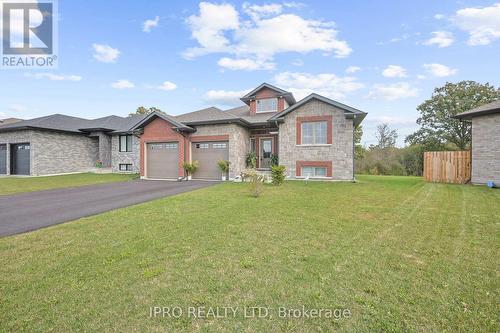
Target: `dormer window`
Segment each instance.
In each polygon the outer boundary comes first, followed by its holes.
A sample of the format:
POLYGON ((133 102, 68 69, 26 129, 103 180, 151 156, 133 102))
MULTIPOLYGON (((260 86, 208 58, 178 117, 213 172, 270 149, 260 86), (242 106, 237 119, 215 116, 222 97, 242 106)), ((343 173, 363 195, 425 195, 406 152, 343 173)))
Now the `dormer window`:
POLYGON ((260 99, 256 100, 256 112, 258 113, 271 112, 275 112, 277 111, 278 103, 278 99, 276 98, 266 98, 264 99, 260 99))

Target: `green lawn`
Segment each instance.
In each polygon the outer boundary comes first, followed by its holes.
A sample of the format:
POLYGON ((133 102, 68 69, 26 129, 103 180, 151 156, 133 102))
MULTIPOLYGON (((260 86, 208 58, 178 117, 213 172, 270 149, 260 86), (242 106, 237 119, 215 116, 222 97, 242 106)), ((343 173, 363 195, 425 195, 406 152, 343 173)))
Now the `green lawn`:
POLYGON ((57 176, 37 177, 0 177, 0 195, 8 195, 23 192, 27 192, 50 189, 68 187, 105 183, 124 181, 137 177, 137 175, 125 174, 105 174, 81 173, 79 174, 74 174, 57 176))
POLYGON ((360 176, 360 183, 288 182, 282 187, 267 186, 261 198, 250 197, 245 184, 228 183, 135 206, 30 233, 0 239, 0 331, 25 332, 45 331, 198 332, 492 332, 499 331, 500 191, 482 187, 424 183, 420 178, 360 176), (245 318, 238 309, 236 317, 203 319, 189 317, 186 313, 188 306, 269 307, 272 318, 245 318), (277 317, 279 307, 298 308, 349 308, 352 317, 340 319, 286 319, 277 317), (150 306, 182 307, 184 311, 180 319, 149 317, 150 306))

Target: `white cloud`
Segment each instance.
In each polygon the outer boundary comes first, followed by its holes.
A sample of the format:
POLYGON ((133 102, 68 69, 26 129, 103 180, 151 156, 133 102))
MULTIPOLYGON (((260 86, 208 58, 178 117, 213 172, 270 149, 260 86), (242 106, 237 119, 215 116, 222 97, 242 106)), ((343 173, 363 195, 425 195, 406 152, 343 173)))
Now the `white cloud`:
POLYGON ((407 76, 406 73, 406 69, 400 66, 396 65, 390 65, 382 71, 382 75, 386 77, 393 78, 402 78, 407 76))
POLYGON ((111 84, 111 87, 117 89, 123 89, 134 88, 135 86, 131 81, 127 80, 119 80, 111 84))
POLYGON ((205 95, 205 100, 206 100, 218 105, 236 106, 241 104, 240 98, 249 92, 251 90, 237 91, 213 90, 209 90, 205 95))
POLYGON ((146 20, 143 24, 143 32, 150 32, 152 28, 157 27, 159 22, 160 18, 161 17, 157 16, 153 19, 150 19, 146 20))
POLYGON ((156 88, 158 89, 168 91, 174 90, 178 87, 177 86, 176 84, 169 81, 164 81, 161 85, 156 88))
POLYGON ((445 15, 441 14, 435 14, 434 17, 435 19, 440 20, 445 18, 445 15))
POLYGON ((344 71, 347 73, 353 73, 357 72, 361 70, 361 68, 357 66, 350 66, 344 71))
MULTIPOLYGON (((336 57, 340 58, 348 56, 352 51, 347 42, 337 38, 338 31, 334 29, 334 23, 316 20, 308 20, 294 14, 281 13, 286 8, 291 8, 292 4, 284 5, 277 4, 257 5, 244 4, 242 16, 248 16, 250 19, 240 21, 240 15, 231 4, 214 4, 202 1, 199 6, 199 14, 190 16, 187 21, 193 37, 198 43, 197 47, 189 48, 184 53, 185 58, 192 58, 211 53, 226 53, 234 55, 239 59, 250 59, 262 63, 271 63, 274 56, 279 53, 293 52, 304 53, 315 51, 321 51, 326 55, 332 54, 336 57)), ((246 71, 248 66, 242 66, 246 71)), ((262 69, 261 66, 255 69, 262 69)))
POLYGON ((469 33, 468 44, 472 46, 481 45, 488 45, 496 39, 500 38, 500 3, 497 3, 491 6, 479 8, 465 8, 457 11, 453 19, 454 23, 461 29, 469 33))
POLYGON ((283 5, 274 3, 275 4, 268 4, 260 5, 250 4, 246 2, 242 6, 244 12, 248 15, 254 20, 257 21, 263 17, 267 17, 273 15, 280 14, 283 9, 283 5))
POLYGON ((275 68, 275 63, 258 60, 254 60, 249 58, 239 59, 235 59, 224 57, 218 61, 218 65, 224 68, 231 70, 244 70, 248 71, 257 70, 270 70, 275 68))
POLYGON ((200 47, 190 48, 184 54, 185 57, 190 58, 210 53, 221 52, 228 52, 230 48, 230 41, 224 36, 224 32, 230 30, 235 30, 239 28, 239 20, 238 13, 232 5, 228 4, 223 4, 219 5, 206 2, 199 3, 199 15, 193 15, 187 18, 187 22, 191 30, 192 38, 199 43, 200 47))
POLYGON ((93 44, 93 47, 95 52, 96 53, 92 56, 99 61, 107 63, 115 62, 119 55, 120 55, 120 51, 117 49, 111 47, 111 46, 103 44, 93 44))
POLYGON ((358 82, 355 77, 340 77, 330 73, 318 74, 287 72, 277 74, 274 78, 274 80, 277 85, 285 88, 294 94, 297 99, 301 99, 314 92, 334 99, 343 99, 347 94, 365 87, 362 83, 358 82))
POLYGON ((457 73, 458 71, 459 70, 455 69, 448 67, 448 66, 436 63, 431 63, 433 64, 424 64, 423 66, 429 74, 431 74, 438 77, 445 77, 453 75, 457 73))
POLYGON ((419 74, 418 76, 417 74, 417 79, 422 80, 426 79, 426 76, 421 74, 419 74))
POLYGON ((366 98, 379 99, 383 99, 389 101, 391 101, 403 98, 414 97, 418 95, 418 89, 411 87, 408 83, 404 82, 397 83, 385 85, 383 84, 376 84, 372 86, 372 88, 366 98))
POLYGON ((83 78, 82 77, 77 75, 61 75, 50 73, 35 73, 37 74, 26 73, 25 76, 28 77, 34 77, 38 79, 45 78, 54 81, 71 81, 75 82, 79 81, 83 78))
POLYGON ((432 37, 424 42, 424 45, 436 45, 441 48, 447 47, 453 44, 454 40, 453 35, 451 32, 443 31, 434 31, 436 32, 431 32, 432 36, 432 37))
POLYGON ((298 66, 299 67, 304 65, 304 63, 302 59, 296 59, 292 61, 291 64, 295 66, 298 66))

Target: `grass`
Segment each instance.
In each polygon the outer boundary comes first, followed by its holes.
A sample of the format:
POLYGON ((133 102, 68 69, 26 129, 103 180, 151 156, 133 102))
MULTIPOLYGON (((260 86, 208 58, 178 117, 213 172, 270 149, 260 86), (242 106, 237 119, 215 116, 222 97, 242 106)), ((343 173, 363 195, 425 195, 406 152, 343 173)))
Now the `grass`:
POLYGON ((498 331, 500 244, 499 239, 500 191, 481 187, 424 183, 420 178, 360 176, 360 183, 288 182, 281 187, 266 186, 262 198, 251 198, 245 184, 228 183, 110 212, 26 234, 0 239, 0 331, 32 332, 46 331, 257 332, 491 332, 498 331), (203 319, 187 317, 187 306, 258 306, 269 307, 272 318, 244 318, 240 311, 235 317, 203 319), (276 318, 278 307, 299 308, 303 305, 307 308, 348 308, 352 315, 344 319, 276 318), (150 306, 181 307, 185 310, 180 318, 150 318, 150 306))
POLYGON ((18 193, 60 188, 105 183, 125 181, 138 177, 133 174, 105 174, 83 173, 78 174, 73 174, 57 176, 35 177, 6 177, 0 178, 0 195, 6 195, 18 193))

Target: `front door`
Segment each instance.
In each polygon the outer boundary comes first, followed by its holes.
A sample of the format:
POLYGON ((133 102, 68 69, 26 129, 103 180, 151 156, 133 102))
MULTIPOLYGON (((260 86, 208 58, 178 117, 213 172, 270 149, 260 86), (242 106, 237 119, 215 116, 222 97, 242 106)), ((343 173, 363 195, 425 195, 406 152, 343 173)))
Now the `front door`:
POLYGON ((265 138, 261 139, 260 140, 260 163, 259 167, 262 168, 270 168, 271 166, 271 159, 272 151, 273 139, 271 138, 265 138))

